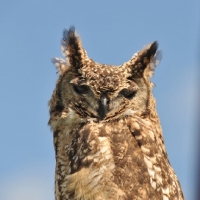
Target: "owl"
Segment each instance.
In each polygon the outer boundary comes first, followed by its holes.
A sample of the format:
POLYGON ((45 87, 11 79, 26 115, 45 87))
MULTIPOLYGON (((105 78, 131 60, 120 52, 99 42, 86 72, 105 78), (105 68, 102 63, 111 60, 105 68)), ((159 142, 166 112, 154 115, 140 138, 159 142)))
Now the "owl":
POLYGON ((184 200, 180 184, 176 175, 168 159, 164 142, 159 118, 156 111, 156 102, 153 96, 152 91, 154 85, 150 79, 161 57, 157 42, 153 42, 134 54, 130 60, 119 66, 100 64, 90 59, 82 45, 81 40, 74 27, 72 27, 68 30, 64 30, 62 42, 62 50, 66 59, 54 58, 53 61, 58 69, 59 77, 55 89, 49 102, 50 112, 49 124, 53 132, 56 163, 55 176, 55 200, 184 200))

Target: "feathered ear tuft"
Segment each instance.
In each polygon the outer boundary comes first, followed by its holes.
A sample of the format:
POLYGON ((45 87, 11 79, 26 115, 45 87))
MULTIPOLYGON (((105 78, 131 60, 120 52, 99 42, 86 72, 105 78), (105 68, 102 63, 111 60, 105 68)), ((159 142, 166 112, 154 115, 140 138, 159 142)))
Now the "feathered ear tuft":
POLYGON ((149 59, 150 58, 155 55, 156 52, 158 47, 158 43, 159 42, 155 41, 153 43, 148 46, 147 47, 146 51, 146 55, 149 59), (148 48, 149 46, 149 50, 148 48))
POLYGON ((148 67, 147 74, 147 75, 149 78, 153 76, 154 74, 155 69, 159 64, 162 58, 162 52, 163 51, 160 50, 156 51, 156 53, 153 58, 151 62, 148 67))
POLYGON ((85 51, 82 46, 80 37, 77 34, 74 27, 70 27, 70 29, 68 30, 64 30, 63 35, 62 46, 62 50, 64 54, 70 67, 74 67, 76 71, 82 67, 87 56, 87 55, 85 51))
POLYGON ((130 72, 130 76, 133 77, 137 78, 138 77, 143 77, 144 71, 148 72, 145 74, 149 77, 152 75, 155 68, 158 64, 157 54, 159 54, 158 58, 161 59, 161 53, 162 52, 158 51, 157 52, 158 44, 156 41, 152 43, 143 48, 142 50, 133 55, 133 56, 130 61, 127 62, 122 65, 122 67, 126 68, 130 72))
POLYGON ((59 75, 65 74, 63 73, 69 69, 69 67, 66 62, 66 61, 60 58, 53 58, 52 61, 55 65, 58 71, 57 73, 61 74, 59 75))

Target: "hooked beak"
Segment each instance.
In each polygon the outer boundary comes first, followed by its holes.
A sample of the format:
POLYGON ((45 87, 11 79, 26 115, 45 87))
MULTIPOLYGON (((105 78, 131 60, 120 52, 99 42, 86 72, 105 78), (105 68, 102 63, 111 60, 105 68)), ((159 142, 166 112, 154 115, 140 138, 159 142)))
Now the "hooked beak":
POLYGON ((100 99, 99 104, 99 114, 102 119, 105 118, 107 112, 109 100, 107 96, 104 94, 103 94, 100 99))

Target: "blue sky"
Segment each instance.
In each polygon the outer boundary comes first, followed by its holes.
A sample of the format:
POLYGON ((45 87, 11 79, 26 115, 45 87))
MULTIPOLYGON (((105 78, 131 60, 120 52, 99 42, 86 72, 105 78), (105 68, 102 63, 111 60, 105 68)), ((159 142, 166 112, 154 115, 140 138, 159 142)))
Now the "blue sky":
POLYGON ((0 0, 0 57, 1 61, 0 86, 1 95, 0 102, 0 123, 1 127, 0 154, 0 200, 54 200, 54 170, 55 162, 52 135, 47 124, 49 115, 47 103, 53 91, 57 77, 56 70, 50 59, 55 56, 62 57, 60 46, 63 29, 74 25, 81 36, 83 45, 92 59, 101 63, 118 65, 130 59, 133 54, 147 44, 155 40, 159 41, 159 47, 163 53, 163 58, 155 73, 152 81, 157 85, 154 89, 154 94, 157 100, 157 108, 163 128, 165 141, 170 161, 180 180, 186 199, 195 200, 194 194, 195 182, 195 167, 197 156, 197 121, 198 85, 199 62, 197 58, 199 51, 199 39, 200 29, 199 18, 200 4, 199 0, 137 1, 120 1, 108 0, 94 1, 90 0, 84 1, 75 1, 61 0, 57 1, 37 0, 31 1, 23 0, 13 1, 15 0, 6 1, 0 0))

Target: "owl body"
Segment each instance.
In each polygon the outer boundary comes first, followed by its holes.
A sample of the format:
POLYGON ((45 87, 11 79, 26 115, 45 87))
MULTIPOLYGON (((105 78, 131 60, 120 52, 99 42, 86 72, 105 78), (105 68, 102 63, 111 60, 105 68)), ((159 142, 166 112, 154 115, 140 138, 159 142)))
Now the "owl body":
POLYGON ((155 106, 155 100, 152 94, 153 83, 151 83, 150 79, 159 58, 157 48, 157 43, 155 42, 147 46, 133 56, 130 61, 118 66, 103 65, 95 62, 87 56, 86 52, 83 48, 79 37, 75 32, 73 27, 69 31, 65 31, 63 37, 62 48, 68 62, 57 58, 53 60, 60 74, 55 90, 49 103, 50 107, 50 118, 49 123, 53 131, 56 160, 55 185, 55 194, 56 200, 172 200, 184 200, 179 182, 169 162, 163 140, 162 132, 155 106))

